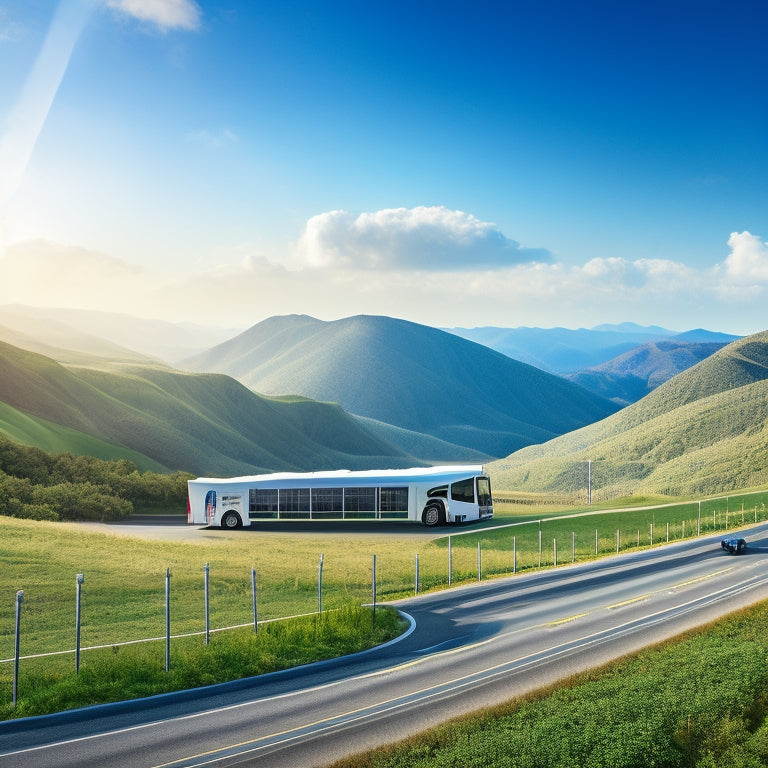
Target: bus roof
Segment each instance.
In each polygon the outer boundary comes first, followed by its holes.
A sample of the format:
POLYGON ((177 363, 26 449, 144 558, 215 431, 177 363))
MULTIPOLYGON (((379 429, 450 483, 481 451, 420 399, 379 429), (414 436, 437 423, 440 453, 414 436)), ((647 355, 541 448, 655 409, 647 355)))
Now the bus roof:
POLYGON ((394 480, 402 480, 408 482, 414 482, 431 480, 448 482, 457 478, 484 474, 482 465, 447 465, 445 466, 422 467, 403 469, 388 469, 355 471, 342 469, 338 470, 303 473, 284 472, 226 478, 198 478, 188 482, 208 485, 226 483, 232 484, 241 483, 287 482, 294 481, 302 482, 311 481, 319 481, 324 484, 330 480, 340 481, 343 485, 356 481, 374 483, 379 481, 390 482, 394 480))

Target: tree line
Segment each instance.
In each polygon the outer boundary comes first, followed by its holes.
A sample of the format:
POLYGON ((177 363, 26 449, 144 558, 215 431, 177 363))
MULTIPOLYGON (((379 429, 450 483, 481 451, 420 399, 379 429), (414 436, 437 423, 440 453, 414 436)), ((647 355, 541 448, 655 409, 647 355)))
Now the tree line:
POLYGON ((180 512, 186 508, 187 482, 193 475, 179 471, 169 474, 147 471, 141 472, 133 462, 124 459, 106 460, 88 456, 75 456, 69 453, 51 454, 38 448, 20 445, 0 436, 0 515, 41 520, 87 520, 102 521, 119 519, 132 513, 136 505, 171 508, 180 512))

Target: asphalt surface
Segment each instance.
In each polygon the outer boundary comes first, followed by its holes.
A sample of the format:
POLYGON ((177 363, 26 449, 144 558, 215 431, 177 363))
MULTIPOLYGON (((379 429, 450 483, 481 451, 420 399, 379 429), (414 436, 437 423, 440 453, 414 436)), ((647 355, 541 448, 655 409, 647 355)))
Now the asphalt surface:
POLYGON ((0 767, 25 768, 181 766, 321 766, 346 755, 400 739, 460 714, 498 703, 651 644, 768 597, 768 523, 740 532, 750 545, 746 555, 729 556, 719 548, 719 535, 501 580, 476 583, 399 602, 396 606, 412 619, 412 630, 399 641, 357 656, 206 689, 43 718, 0 724, 0 767))

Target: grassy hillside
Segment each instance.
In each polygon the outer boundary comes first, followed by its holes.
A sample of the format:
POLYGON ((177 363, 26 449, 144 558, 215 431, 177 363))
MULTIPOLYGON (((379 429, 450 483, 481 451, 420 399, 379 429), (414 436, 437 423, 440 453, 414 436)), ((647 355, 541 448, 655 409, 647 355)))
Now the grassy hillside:
POLYGON ((527 448, 489 466, 497 488, 533 491, 577 492, 586 489, 586 461, 592 459, 593 499, 643 492, 675 495, 718 492, 768 483, 768 331, 738 340, 659 387, 641 401, 602 421, 539 446, 527 448))
POLYGON ((623 405, 635 402, 671 378, 710 356, 723 347, 726 342, 684 342, 676 340, 663 340, 646 343, 600 365, 566 376, 570 380, 589 390, 623 405))
POLYGON ((76 456, 89 456, 110 460, 126 459, 134 464, 142 471, 164 472, 168 468, 138 452, 122 446, 106 442, 96 437, 82 433, 15 409, 4 403, 0 403, 0 434, 15 443, 38 448, 50 453, 70 453, 76 456))
POLYGON ((499 457, 520 446, 541 442, 599 419, 616 410, 616 406, 565 380, 509 358, 483 346, 433 328, 386 317, 359 316, 328 323, 304 316, 270 318, 235 338, 185 362, 187 368, 228 373, 256 391, 271 394, 296 393, 319 400, 338 402, 346 411, 499 457))
POLYGON ((301 400, 260 397, 228 376, 184 374, 163 367, 131 366, 116 370, 64 366, 44 356, 0 343, 0 401, 19 411, 138 452, 168 468, 203 474, 239 474, 268 470, 302 470, 412 465, 414 459, 370 433, 336 405, 301 400))

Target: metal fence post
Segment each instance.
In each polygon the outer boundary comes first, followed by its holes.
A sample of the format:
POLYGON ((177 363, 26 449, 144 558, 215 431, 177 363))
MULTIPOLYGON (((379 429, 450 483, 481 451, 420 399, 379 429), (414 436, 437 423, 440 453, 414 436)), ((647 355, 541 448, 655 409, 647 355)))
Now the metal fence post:
POLYGON ((451 586, 452 582, 452 537, 450 534, 448 537, 448 586, 451 586))
POLYGON ((419 591, 419 556, 416 552, 415 559, 415 595, 418 595, 419 591))
POLYGON ((318 613, 322 613, 322 584, 323 572, 324 554, 320 554, 318 569, 318 613))
POLYGON ((376 554, 373 554, 372 559, 372 599, 373 611, 372 620, 375 625, 376 611, 376 606, 377 594, 376 589, 377 585, 376 560, 376 554))
POLYGON ((170 669, 170 642, 171 638, 170 631, 170 581, 171 575, 170 568, 167 567, 165 581, 165 611, 166 633, 165 656, 165 668, 166 674, 170 669))
POLYGON ((258 631, 257 597, 256 580, 256 572, 254 567, 252 567, 251 572, 252 600, 253 621, 254 631, 256 634, 258 631))
POLYGON ((516 574, 517 570, 517 555, 516 540, 516 536, 513 536, 513 573, 516 574))
POLYGON ((23 589, 16 592, 15 613, 15 641, 14 668, 12 692, 12 703, 15 708, 17 701, 18 683, 20 648, 20 625, 21 609, 24 593, 23 589))
POLYGON ((209 598, 209 563, 206 563, 204 567, 204 594, 205 616, 205 644, 208 645, 210 641, 210 621, 209 598))
POLYGON ((76 643, 75 656, 76 674, 79 674, 80 659, 81 631, 81 588, 84 581, 84 574, 76 574, 76 614, 75 618, 76 628, 76 643))

